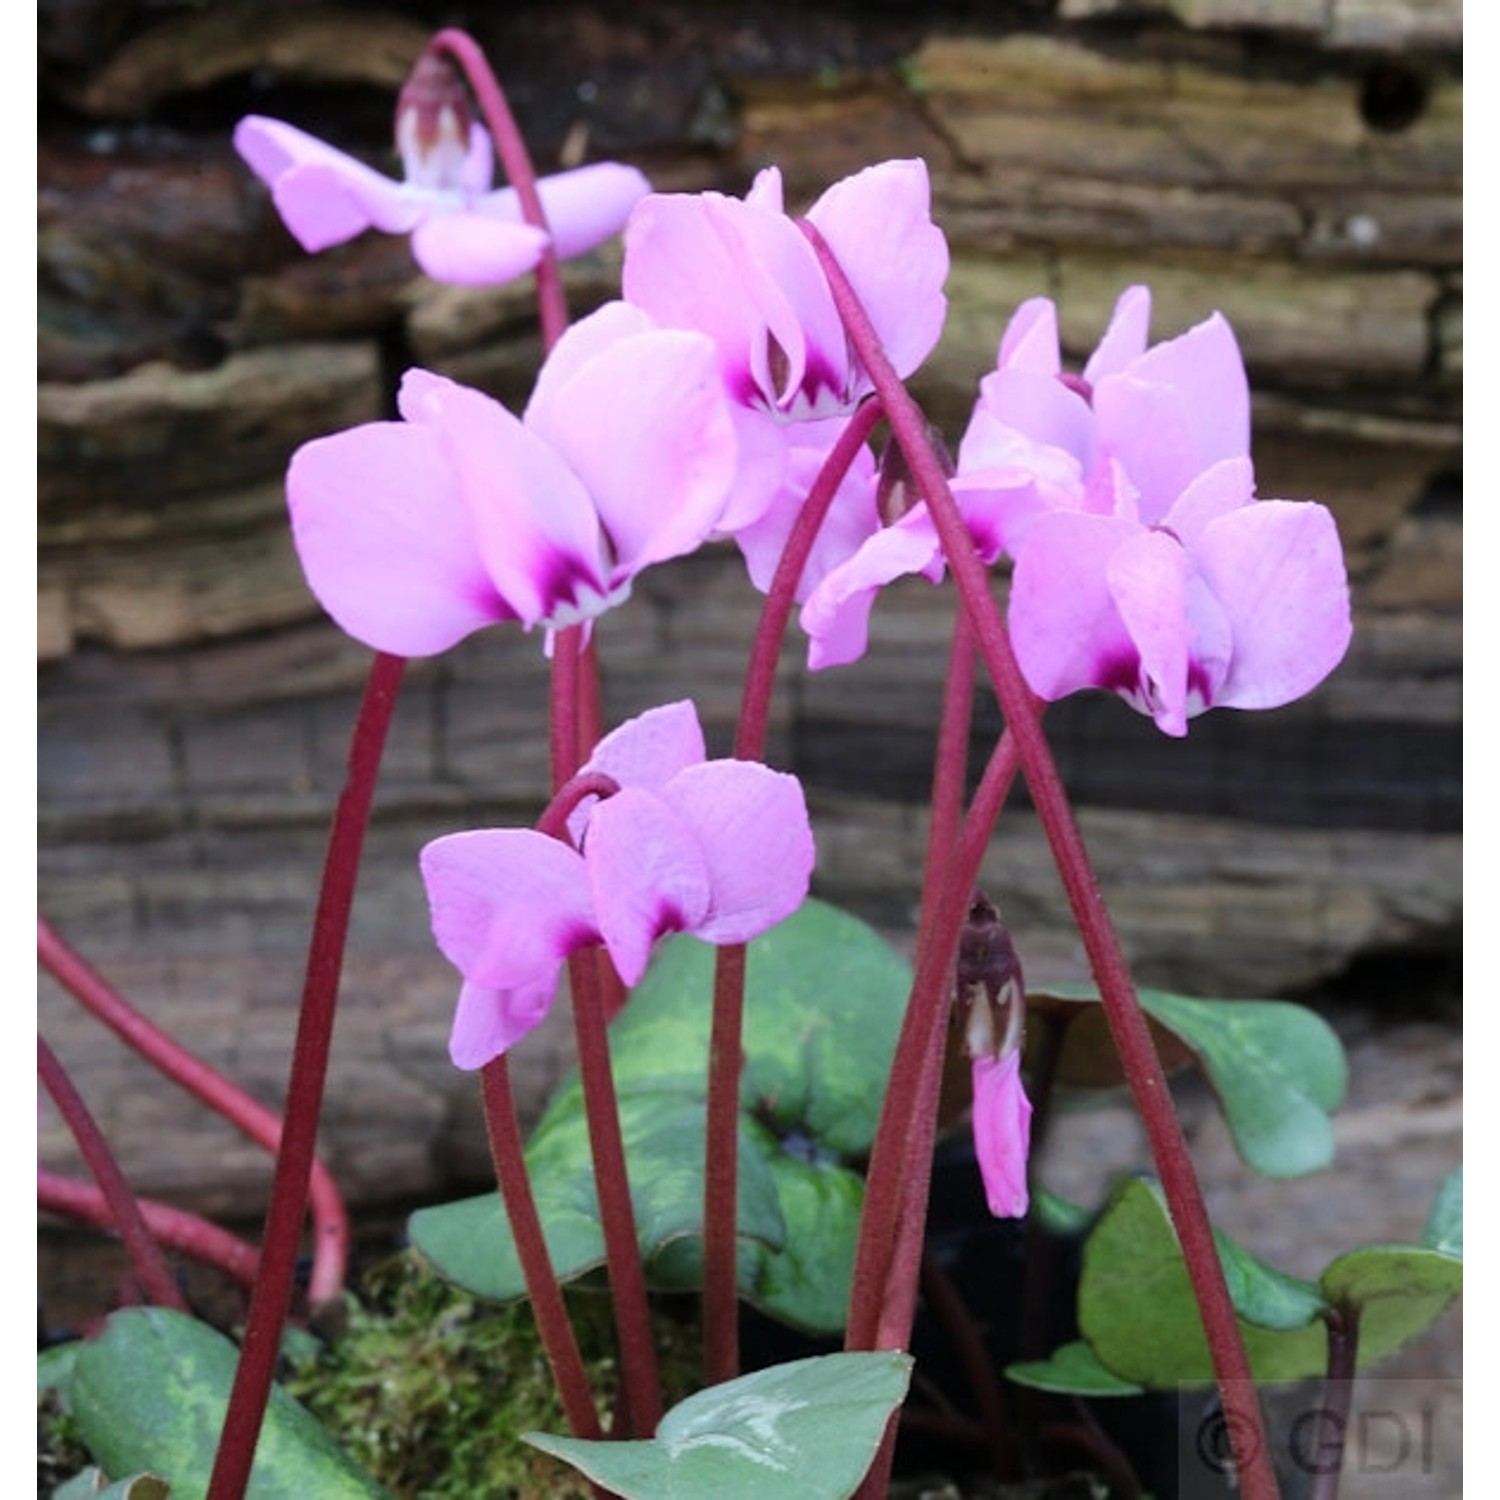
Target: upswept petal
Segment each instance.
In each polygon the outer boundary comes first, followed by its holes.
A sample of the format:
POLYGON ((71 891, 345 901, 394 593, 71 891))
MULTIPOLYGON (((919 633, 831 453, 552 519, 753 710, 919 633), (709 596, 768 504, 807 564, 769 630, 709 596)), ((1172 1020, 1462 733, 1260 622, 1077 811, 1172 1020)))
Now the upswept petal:
POLYGON ((324 608, 347 633, 375 649, 405 656, 435 655, 485 625, 516 618, 515 612, 496 589, 478 554, 468 511, 439 435, 423 427, 397 422, 368 424, 307 443, 294 453, 286 481, 294 541, 310 586, 324 608))
POLYGON ((1033 691, 1050 701, 1087 687, 1132 687, 1138 680, 1139 655, 1107 584, 1108 564, 1117 548, 1140 532, 1139 525, 1123 518, 1056 510, 1034 520, 1015 566, 1008 611, 1012 642, 1020 665, 1033 691))
POLYGON ((1174 502, 1159 524, 1178 538, 1189 551, 1194 551, 1205 529, 1220 518, 1254 502, 1254 469, 1248 457, 1223 460, 1202 471, 1174 502))
MULTIPOLYGON (((560 258, 567 259, 589 252, 621 231, 633 207, 651 191, 649 182, 639 170, 621 163, 598 162, 540 179, 538 191, 550 233, 560 258)), ((489 214, 501 194, 513 194, 513 189, 502 189, 475 204, 479 212, 489 214)), ((521 217, 518 203, 514 212, 521 217)))
POLYGON ((619 299, 606 303, 569 326, 548 353, 539 370, 521 420, 544 435, 567 430, 570 422, 577 422, 577 413, 569 408, 568 385, 594 359, 629 338, 658 329, 658 324, 643 310, 619 299))
POLYGON ((695 930, 709 911, 712 893, 709 869, 692 824, 663 797, 639 788, 625 788, 594 806, 585 837, 584 854, 601 932, 618 974, 629 987, 644 975, 654 941, 665 933, 695 930))
POLYGON ((496 401, 476 391, 425 373, 402 398, 403 413, 439 431, 469 513, 481 557, 498 590, 528 628, 539 622, 597 613, 609 596, 601 534, 593 500, 564 458, 496 401))
POLYGON ((548 980, 503 990, 466 982, 462 984, 449 1042, 450 1059, 457 1068, 476 1071, 504 1053, 543 1022, 550 1009, 559 976, 555 971, 548 980))
POLYGON ((475 287, 494 285, 509 281, 532 269, 539 261, 549 241, 545 232, 524 223, 510 223, 461 210, 435 213, 412 230, 411 243, 413 257, 425 275, 448 284, 475 287))
POLYGON ((1056 309, 1050 298, 1034 297, 1021 303, 1009 321, 999 344, 996 369, 1013 368, 1055 378, 1062 369, 1056 309))
POLYGON ((796 778, 753 761, 719 760, 688 767, 671 780, 662 795, 691 827, 706 861, 712 889, 709 910, 688 926, 703 941, 719 944, 747 942, 795 911, 806 897, 814 860, 813 838, 802 788, 796 778))
POLYGON ((489 989, 508 989, 555 980, 566 956, 599 937, 584 860, 571 846, 532 829, 489 829, 461 832, 429 842, 420 853, 420 866, 428 897, 433 934, 439 948, 469 982, 489 989))
POLYGON ((941 335, 948 307, 943 287, 950 266, 946 237, 932 221, 930 184, 926 164, 921 159, 891 160, 867 168, 829 187, 806 215, 824 237, 875 326, 885 352, 899 375, 908 377, 929 354, 941 335))
POLYGON ((1141 517, 1148 524, 1156 523, 1197 474, 1221 460, 1249 454, 1249 391, 1242 360, 1229 324, 1217 313, 1184 334, 1150 349, 1122 372, 1100 379, 1093 397, 1099 445, 1122 460, 1140 494, 1141 517))
POLYGON ((1055 482, 1081 489, 1082 477, 1092 465, 1094 452, 1094 419, 1086 399, 1055 376, 1009 366, 991 372, 981 380, 979 398, 959 449, 959 471, 1018 462, 1032 464, 1055 482))
POLYGON ((419 200, 405 187, 328 144, 283 121, 252 115, 241 120, 234 131, 233 145, 255 174, 269 187, 285 225, 306 251, 316 252, 352 238, 371 227, 404 233, 425 215, 419 200))
POLYGON ((704 761, 706 752, 704 738, 696 707, 691 700, 681 700, 645 711, 600 738, 583 769, 611 776, 621 787, 633 787, 658 792, 681 770, 704 761))
POLYGON ((1083 377, 1092 387, 1106 377, 1120 372, 1146 352, 1148 344, 1151 297, 1148 287, 1138 285, 1127 288, 1118 298, 1107 329, 1084 368, 1083 377))
POLYGON ((1025 1216, 1029 1201, 1027 1178, 1032 1108, 1020 1076, 1020 1052, 1018 1048, 998 1059, 982 1055, 973 1059, 971 1073, 973 1088, 973 1130, 976 1152, 991 1214, 1002 1219, 1025 1216))
POLYGON ((1203 529, 1194 551, 1199 569, 1229 618, 1234 638, 1234 655, 1216 697, 1217 704, 1245 709, 1277 708, 1312 690, 1340 663, 1347 649, 1352 631, 1347 577, 1336 525, 1327 508, 1310 502, 1262 500, 1225 515, 1203 529))
POLYGON ((701 333, 657 328, 616 342, 582 365, 539 413, 529 410, 526 424, 562 456, 586 489, 614 551, 610 589, 623 585, 644 566, 694 551, 716 527, 736 474, 737 444, 712 342, 701 333))

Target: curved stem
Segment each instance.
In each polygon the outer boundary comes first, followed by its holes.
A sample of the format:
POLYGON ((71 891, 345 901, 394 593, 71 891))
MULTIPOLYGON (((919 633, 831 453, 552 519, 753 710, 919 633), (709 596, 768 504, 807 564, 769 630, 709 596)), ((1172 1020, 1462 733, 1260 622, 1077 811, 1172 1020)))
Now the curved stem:
MULTIPOLYGON (((206 1219, 172 1206, 149 1199, 137 1199, 144 1225, 156 1242, 219 1270, 246 1288, 253 1284, 259 1259, 255 1246, 206 1219)), ((38 1168, 38 1208, 98 1229, 111 1230, 116 1224, 106 1195, 96 1185, 38 1168)))
POLYGON ((475 95, 510 185, 515 189, 525 222, 550 234, 535 271, 544 349, 550 351, 567 327, 568 317, 559 261, 539 193, 534 166, 503 91, 482 49, 472 37, 458 28, 444 28, 429 43, 429 51, 447 53, 461 66, 475 95))
MULTIPOLYGON (((272 1154, 278 1150, 282 1128, 282 1118, 181 1045, 146 1018, 96 972, 39 915, 38 920, 38 957, 43 966, 98 1019, 166 1076, 272 1154)), ((308 1289, 309 1302, 315 1308, 340 1297, 348 1264, 350 1233, 348 1215, 336 1183, 323 1161, 313 1158, 308 1195, 313 1223, 312 1269, 308 1289)))
POLYGON ((1357 1366, 1360 1309, 1356 1306, 1335 1306, 1325 1316, 1328 1340, 1328 1354, 1322 1407, 1318 1414, 1318 1425, 1316 1475, 1311 1500, 1337 1500, 1341 1482, 1345 1445, 1357 1366))
POLYGON ((140 1207, 102 1133, 72 1081, 44 1039, 37 1036, 38 1069, 42 1082, 70 1129, 106 1203, 109 1219, 118 1231, 127 1250, 142 1290, 153 1304, 187 1313, 188 1307, 158 1245, 143 1218, 140 1207))
POLYGON ((1236 1467, 1249 1500, 1272 1500, 1278 1494, 1253 1379, 1191 1157, 1115 931, 1026 682, 1022 676, 980 560, 927 435, 925 420, 882 350, 877 334, 841 267, 816 228, 804 221, 801 227, 817 253, 852 345, 872 380, 939 533, 948 566, 979 633, 980 648, 1008 725, 1015 735, 1027 781, 1101 993, 1105 1013, 1148 1136, 1154 1160, 1190 1274, 1230 1427, 1237 1438, 1236 1467))
POLYGON ((261 1253, 261 1267, 251 1299, 241 1353, 208 1492, 209 1500, 241 1500, 246 1490, 290 1303, 328 1064, 334 1018, 355 884, 380 761, 406 661, 383 653, 374 659, 352 736, 347 779, 334 814, 312 934, 290 1073, 284 1122, 261 1253))
POLYGON ((499 1055, 481 1070, 481 1086, 491 1155, 540 1336, 573 1435, 597 1440, 602 1434, 582 1357, 545 1239, 526 1166, 505 1054, 499 1055))

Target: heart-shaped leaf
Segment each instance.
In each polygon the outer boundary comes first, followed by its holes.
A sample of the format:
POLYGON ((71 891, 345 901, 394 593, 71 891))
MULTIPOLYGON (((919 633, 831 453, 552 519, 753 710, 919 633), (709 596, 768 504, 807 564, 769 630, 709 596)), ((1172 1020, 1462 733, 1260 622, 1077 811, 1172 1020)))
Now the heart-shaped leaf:
POLYGON ((1463 1179, 1462 1168, 1458 1167, 1449 1172, 1438 1189, 1423 1238, 1423 1244, 1444 1254, 1461 1258, 1463 1235, 1463 1179))
MULTIPOLYGON (((1286 1002, 1251 1000, 1204 1000, 1144 989, 1138 993, 1166 1067, 1195 1058, 1218 1097, 1236 1147, 1246 1163, 1270 1178, 1290 1178, 1327 1167, 1334 1157, 1331 1114, 1341 1104, 1347 1085, 1347 1068, 1341 1044, 1329 1025, 1309 1009, 1286 1002)), ((1083 1010, 1070 1020, 1059 1069, 1059 1082, 1082 1087, 1117 1086, 1124 1078, 1108 1035, 1095 986, 1058 986, 1028 996, 1028 1003, 1042 1010, 1083 1010)))
POLYGON ((653 1440, 598 1442, 534 1433, 523 1435, 533 1445, 574 1466, 595 1482, 627 1500, 762 1500, 769 1495, 796 1495, 799 1500, 847 1500, 870 1466, 890 1416, 906 1395, 912 1360, 902 1353, 835 1353, 772 1367, 702 1391, 681 1402, 662 1418, 653 1440))
MULTIPOLYGON (((185 1498, 206 1493, 238 1357, 236 1347, 217 1331, 181 1313, 161 1308, 132 1308, 112 1314, 102 1334, 79 1348, 69 1388, 71 1408, 82 1439, 106 1473, 161 1475, 175 1493, 185 1498)), ((322 1426, 284 1390, 273 1388, 252 1471, 250 1493, 258 1500, 365 1500, 385 1493, 345 1456, 322 1426)))
POLYGON ((1076 1341, 1061 1345, 1047 1360, 1014 1363, 1005 1370, 1006 1377, 1025 1386, 1046 1391, 1090 1397, 1125 1396, 1141 1394, 1143 1388, 1117 1376, 1103 1365, 1086 1342, 1076 1341))

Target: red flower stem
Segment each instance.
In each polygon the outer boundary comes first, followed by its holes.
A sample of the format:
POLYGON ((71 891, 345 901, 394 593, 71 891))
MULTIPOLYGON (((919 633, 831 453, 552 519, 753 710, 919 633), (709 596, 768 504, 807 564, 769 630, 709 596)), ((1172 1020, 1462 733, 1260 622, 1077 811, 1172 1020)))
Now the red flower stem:
POLYGON ((543 1347, 571 1429, 578 1438, 597 1440, 603 1435, 582 1358, 546 1242, 525 1162, 524 1150, 510 1085, 507 1059, 502 1053, 481 1070, 481 1086, 490 1152, 543 1347))
POLYGON ((108 1217, 118 1231, 131 1260, 139 1284, 151 1304, 187 1313, 189 1309, 161 1250, 144 1221, 141 1210, 103 1134, 69 1076, 44 1039, 38 1035, 38 1070, 45 1088, 67 1124, 107 1204, 108 1217))
MULTIPOLYGON (((38 954, 41 964, 93 1014, 161 1072, 269 1152, 277 1152, 282 1128, 281 1117, 185 1048, 146 1018, 71 949, 46 921, 38 917, 38 954)), ((340 1297, 346 1276, 350 1236, 348 1216, 338 1187, 326 1165, 314 1156, 309 1194, 313 1226, 313 1259, 308 1291, 308 1302, 315 1308, 340 1297)))
MULTIPOLYGON (((706 1381, 715 1385, 739 1374, 737 1254, 737 1218, 739 1085, 743 1062, 743 1007, 747 957, 743 944, 720 947, 716 961, 708 1070, 705 1137, 703 1270, 703 1316, 706 1381)), ((734 758, 759 761, 763 755, 777 666, 799 583, 813 545, 839 487, 880 416, 879 404, 870 400, 857 409, 831 449, 796 518, 774 574, 751 649, 734 746, 734 758)))
POLYGON ((552 789, 555 795, 573 777, 582 763, 579 752, 579 680, 581 627, 573 626, 558 632, 554 638, 550 682, 550 746, 552 789))
MULTIPOLYGON (((258 1264, 258 1253, 253 1245, 217 1225, 194 1214, 154 1200, 138 1199, 137 1203, 146 1228, 156 1242, 219 1270, 246 1288, 253 1284, 258 1264)), ((109 1230, 116 1226, 106 1195, 96 1185, 38 1168, 38 1208, 98 1229, 109 1230)))
POLYGON ((1315 1480, 1311 1500, 1338 1500, 1357 1365, 1360 1308, 1357 1304, 1331 1307, 1325 1316, 1328 1346, 1322 1405, 1317 1415, 1315 1480))
POLYGON ((949 568, 979 633, 980 648, 1007 722, 1015 736, 1024 772, 1100 990, 1104 1009, 1151 1146, 1152 1154, 1191 1278, 1234 1445, 1237 1472, 1247 1500, 1273 1500, 1277 1493, 1259 1402, 1197 1177, 1121 948, 1028 687, 1020 671, 981 563, 927 436, 925 420, 883 352, 876 331, 833 254, 815 227, 803 221, 801 226, 818 255, 852 345, 870 375, 938 531, 949 568))
POLYGON ((482 49, 469 34, 458 28, 444 28, 431 39, 429 51, 446 53, 460 65, 475 95, 506 176, 516 192, 524 222, 550 234, 535 271, 544 351, 551 351, 569 323, 559 261, 539 193, 534 166, 503 91, 482 49))
POLYGON ((405 659, 381 653, 374 658, 352 735, 347 778, 334 813, 312 933, 289 1078, 284 1122, 261 1252, 261 1267, 250 1301, 242 1347, 208 1491, 208 1500, 242 1500, 248 1482, 290 1303, 324 1091, 338 991, 358 869, 383 750, 405 664, 405 659))
POLYGON ((609 1053, 607 1023, 593 955, 585 949, 570 956, 569 970, 581 1076, 619 1350, 622 1381, 628 1391, 633 1435, 652 1434, 664 1411, 643 1266, 630 1190, 618 1105, 609 1053))

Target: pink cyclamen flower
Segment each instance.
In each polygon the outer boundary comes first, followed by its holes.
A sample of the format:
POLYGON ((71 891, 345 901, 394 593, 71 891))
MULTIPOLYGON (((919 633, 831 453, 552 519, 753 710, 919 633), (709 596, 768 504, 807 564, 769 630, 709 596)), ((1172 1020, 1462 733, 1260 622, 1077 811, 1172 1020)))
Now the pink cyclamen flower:
MULTIPOLYGON (((722 527, 731 533, 758 520, 778 491, 793 438, 787 425, 847 415, 872 388, 868 375, 852 354, 826 278, 808 241, 785 211, 779 169, 762 170, 743 201, 715 193, 648 196, 635 207, 626 226, 623 295, 663 326, 701 330, 715 341, 726 388, 736 406, 744 460, 741 480, 722 527)), ((892 363, 903 377, 914 371, 936 343, 946 316, 947 243, 930 216, 930 186, 924 161, 899 159, 868 168, 827 189, 806 214, 835 253, 868 310, 892 363)))
POLYGON ((1018 661, 1033 691, 1050 700, 1089 686, 1113 690, 1175 737, 1186 735, 1188 719, 1212 706, 1262 709, 1281 706, 1313 690, 1343 658, 1351 636, 1349 590, 1336 524, 1326 508, 1315 503, 1256 499, 1250 460, 1230 457, 1200 473, 1155 522, 1148 523, 1117 468, 1117 503, 1109 513, 1055 510, 1033 521, 1014 570, 1008 621, 1018 661))
POLYGON ((807 894, 815 850, 805 800, 797 778, 748 760, 707 760, 696 710, 688 701, 647 711, 603 738, 584 769, 615 779, 621 790, 581 806, 569 821, 570 844, 531 830, 478 830, 443 837, 425 846, 420 858, 437 944, 464 977, 449 1050, 456 1066, 477 1069, 508 1049, 545 1019, 564 963, 575 950, 602 941, 626 985, 640 981, 658 937, 683 931, 715 945, 747 942, 795 911, 807 894))
POLYGON ((1021 1052, 1016 1048, 999 1057, 979 1054, 971 1062, 973 1093, 973 1130, 976 1152, 990 1212, 998 1218, 1025 1217, 1029 1203, 1027 1177, 1032 1109, 1020 1075, 1021 1052))
MULTIPOLYGON (((438 281, 467 286, 495 285, 514 279, 537 266, 549 236, 525 221, 514 188, 493 188, 493 150, 488 133, 449 114, 439 135, 421 140, 410 129, 400 134, 406 180, 398 182, 292 125, 258 115, 241 119, 234 133, 234 146, 268 188, 287 228, 305 250, 314 253, 344 242, 369 229, 411 236, 412 253, 420 269, 438 281)), ((540 180, 538 189, 553 245, 562 259, 586 253, 620 231, 633 205, 651 189, 639 170, 609 161, 590 165, 540 180)))
POLYGON ((310 587, 343 630, 378 650, 411 657, 439 653, 486 624, 508 620, 555 629, 586 621, 626 597, 635 574, 651 564, 693 551, 715 527, 736 471, 736 444, 710 341, 700 334, 654 329, 643 315, 617 302, 572 326, 549 355, 522 419, 488 396, 426 371, 408 370, 398 395, 402 421, 365 424, 306 444, 294 455, 286 481, 295 541, 310 587))

